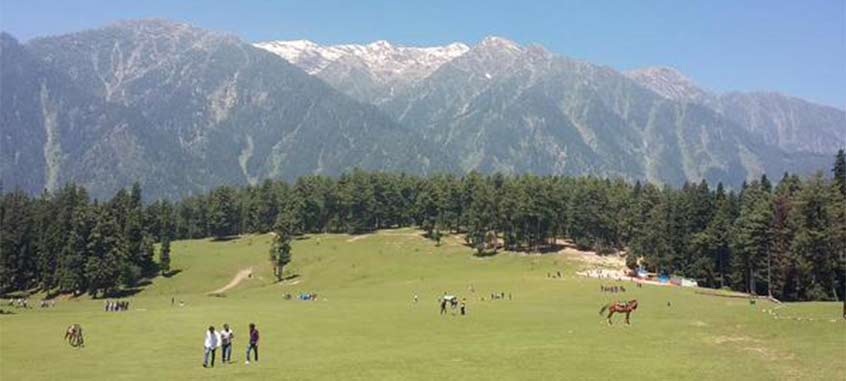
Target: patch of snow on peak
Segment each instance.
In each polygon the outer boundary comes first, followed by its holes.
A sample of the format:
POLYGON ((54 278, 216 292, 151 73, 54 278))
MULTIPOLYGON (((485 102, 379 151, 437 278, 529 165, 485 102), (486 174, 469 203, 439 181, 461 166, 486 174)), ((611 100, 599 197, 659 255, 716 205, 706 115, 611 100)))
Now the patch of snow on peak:
POLYGON ((516 51, 520 51, 521 49, 520 45, 515 42, 501 37, 493 36, 489 36, 484 38, 480 44, 480 46, 487 47, 491 47, 504 49, 516 51))
POLYGON ((365 45, 351 44, 324 46, 303 40, 293 41, 273 41, 256 43, 255 46, 269 51, 282 57, 313 75, 318 74, 335 61, 353 59, 349 62, 360 62, 376 81, 384 84, 396 82, 412 82, 426 77, 443 64, 463 54, 470 49, 467 45, 460 43, 431 47, 413 47, 394 45, 384 40, 376 41, 365 45))
POLYGON ((378 40, 367 45, 367 47, 374 48, 379 48, 384 49, 391 48, 392 44, 389 42, 385 40, 378 40))

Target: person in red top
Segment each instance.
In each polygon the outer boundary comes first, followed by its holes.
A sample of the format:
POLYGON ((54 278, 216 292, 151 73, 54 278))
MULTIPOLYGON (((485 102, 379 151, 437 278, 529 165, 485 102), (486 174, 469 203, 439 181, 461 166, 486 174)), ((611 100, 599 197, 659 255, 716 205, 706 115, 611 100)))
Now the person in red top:
POLYGON ((259 331, 255 327, 255 323, 249 323, 249 341, 248 348, 246 354, 246 360, 245 364, 249 364, 250 362, 249 360, 251 351, 255 352, 254 353, 254 361, 258 362, 259 357, 258 353, 259 331))

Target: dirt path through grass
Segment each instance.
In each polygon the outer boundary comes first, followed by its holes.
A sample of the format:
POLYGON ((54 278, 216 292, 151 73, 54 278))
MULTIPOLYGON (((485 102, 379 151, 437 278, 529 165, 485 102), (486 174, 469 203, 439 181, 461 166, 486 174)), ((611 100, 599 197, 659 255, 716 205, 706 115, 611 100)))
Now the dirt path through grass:
POLYGON ((348 239, 347 242, 353 242, 362 239, 364 239, 371 236, 373 234, 364 234, 360 235, 357 235, 353 237, 348 239))
POLYGON ((208 294, 221 294, 237 286, 241 282, 245 279, 249 277, 252 273, 253 268, 249 267, 238 272, 236 275, 228 284, 221 288, 211 292, 208 294))

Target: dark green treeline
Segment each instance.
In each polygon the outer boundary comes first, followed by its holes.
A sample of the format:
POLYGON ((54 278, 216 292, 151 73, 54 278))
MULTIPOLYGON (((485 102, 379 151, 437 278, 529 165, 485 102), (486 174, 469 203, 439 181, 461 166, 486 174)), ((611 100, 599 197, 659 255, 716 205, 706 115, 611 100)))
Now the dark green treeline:
POLYGON ((220 187, 207 194, 173 202, 162 200, 144 204, 139 186, 117 193, 108 203, 90 199, 84 188, 70 184, 54 193, 33 197, 18 191, 3 194, 0 204, 0 291, 43 290, 105 295, 136 286, 144 279, 170 270, 170 241, 177 239, 224 237, 245 233, 265 233, 275 230, 285 239, 273 247, 280 268, 291 258, 286 245, 291 235, 325 232, 361 233, 383 228, 418 226, 435 240, 448 233, 466 233, 467 244, 485 256, 498 249, 497 241, 508 250, 537 251, 554 250, 559 239, 570 239, 580 247, 606 253, 626 250, 629 267, 642 266, 651 271, 694 278, 707 287, 729 287, 736 290, 772 295, 785 300, 842 300, 846 283, 846 159, 842 150, 837 155, 831 177, 821 174, 805 179, 786 174, 775 186, 765 177, 745 185, 737 192, 725 190, 721 184, 687 184, 680 189, 610 179, 466 174, 463 178, 442 174, 425 178, 395 174, 354 171, 339 178, 308 176, 291 183, 268 181, 244 188, 220 187))

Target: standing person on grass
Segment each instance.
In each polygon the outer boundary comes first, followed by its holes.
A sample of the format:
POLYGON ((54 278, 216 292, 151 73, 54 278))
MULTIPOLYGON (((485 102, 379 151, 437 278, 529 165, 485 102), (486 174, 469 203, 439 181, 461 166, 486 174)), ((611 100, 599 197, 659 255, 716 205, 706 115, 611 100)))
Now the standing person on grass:
POLYGON ((204 348, 204 361, 203 366, 207 368, 210 367, 214 367, 216 349, 220 344, 220 335, 215 330, 213 326, 210 326, 207 332, 205 337, 204 348), (209 358, 211 360, 209 363, 209 358))
POLYGON ((249 342, 246 354, 246 360, 245 364, 250 364, 249 360, 251 351, 254 351, 254 361, 258 363, 259 357, 258 351, 259 335, 259 331, 255 327, 255 323, 249 323, 249 342))
POLYGON ((231 363, 232 340, 234 339, 234 332, 230 329, 228 324, 224 324, 223 329, 220 333, 221 340, 222 354, 222 363, 231 363))

